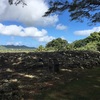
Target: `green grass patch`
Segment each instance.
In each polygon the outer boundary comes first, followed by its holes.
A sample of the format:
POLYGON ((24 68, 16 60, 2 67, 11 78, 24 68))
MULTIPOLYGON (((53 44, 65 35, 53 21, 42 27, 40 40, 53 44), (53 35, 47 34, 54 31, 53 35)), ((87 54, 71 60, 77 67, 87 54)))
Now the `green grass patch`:
MULTIPOLYGON (((100 68, 96 68, 92 69, 89 69, 84 72, 84 76, 79 78, 80 79, 75 79, 69 82, 65 82, 62 84, 61 85, 62 81, 59 81, 59 83, 57 83, 55 87, 51 88, 51 90, 43 91, 41 95, 39 95, 35 96, 35 99, 38 100, 100 100, 100 68)), ((67 76, 66 77, 67 79, 67 76)))

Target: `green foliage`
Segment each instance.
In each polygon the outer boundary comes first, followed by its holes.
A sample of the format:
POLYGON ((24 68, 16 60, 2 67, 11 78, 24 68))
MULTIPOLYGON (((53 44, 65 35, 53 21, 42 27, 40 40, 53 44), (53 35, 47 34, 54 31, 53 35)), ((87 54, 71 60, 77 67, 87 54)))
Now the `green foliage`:
POLYGON ((72 1, 68 0, 50 0, 50 7, 48 11, 46 12, 44 16, 47 16, 51 14, 52 13, 58 12, 62 12, 66 10, 70 13, 71 20, 77 20, 81 22, 83 22, 84 18, 90 19, 88 20, 92 23, 91 24, 95 23, 99 23, 100 21, 100 16, 99 18, 100 14, 100 10, 99 12, 100 8, 99 6, 100 4, 100 0, 70 0, 72 1))
POLYGON ((97 51, 97 43, 95 42, 91 42, 86 45, 82 47, 78 48, 75 49, 77 50, 88 50, 93 51, 97 51))
POLYGON ((68 45, 68 42, 65 40, 60 38, 56 38, 58 39, 55 39, 46 44, 46 48, 54 48, 54 49, 59 51, 63 50, 67 50, 66 49, 68 45))
POLYGON ((70 44, 66 41, 68 40, 66 40, 59 38, 53 40, 47 43, 45 47, 44 48, 41 44, 36 50, 34 47, 18 46, 12 46, 14 45, 10 46, 0 46, 0 52, 35 52, 33 51, 38 52, 46 52, 44 51, 52 52, 57 51, 72 50, 89 50, 96 51, 100 51, 100 32, 93 32, 95 33, 91 33, 90 36, 87 37, 87 38, 79 40, 77 40, 70 44))
POLYGON ((89 37, 87 39, 91 41, 92 43, 92 41, 96 41, 100 42, 100 32, 93 32, 95 33, 91 33, 89 37))
POLYGON ((100 43, 97 43, 97 50, 100 51, 100 43))
POLYGON ((40 52, 45 51, 45 48, 41 45, 35 50, 40 52))
POLYGON ((93 32, 95 33, 91 33, 90 36, 87 37, 87 38, 80 40, 78 40, 72 43, 73 44, 73 48, 79 50, 92 50, 97 51, 98 50, 99 52, 100 44, 99 46, 100 38, 100 32, 93 32))
MULTIPOLYGON (((99 23, 100 21, 100 16, 99 18, 100 14, 100 6, 99 8, 100 4, 100 0, 72 0, 72 2, 69 0, 52 0, 48 1, 48 0, 46 1, 49 2, 50 8, 48 10, 44 15, 45 16, 47 16, 51 14, 51 13, 60 12, 67 10, 70 14, 71 20, 77 20, 81 22, 82 22, 84 18, 90 19, 89 20, 92 24, 95 23, 99 23)), ((21 4, 24 5, 22 6, 27 5, 24 0, 8 0, 8 1, 10 5, 14 4, 16 5, 21 4)))
POLYGON ((73 42, 74 48, 78 48, 86 45, 87 43, 83 40, 77 40, 73 42))

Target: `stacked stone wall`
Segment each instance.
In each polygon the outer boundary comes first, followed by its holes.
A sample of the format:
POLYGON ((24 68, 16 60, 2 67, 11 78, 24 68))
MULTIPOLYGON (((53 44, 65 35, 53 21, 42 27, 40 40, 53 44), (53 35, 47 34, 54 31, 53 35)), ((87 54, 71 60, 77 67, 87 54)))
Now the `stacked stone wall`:
MULTIPOLYGON (((10 67, 18 69, 24 68, 22 69, 26 70, 30 70, 39 68, 43 69, 41 68, 47 68, 47 69, 59 67, 62 68, 88 68, 99 67, 100 65, 100 53, 96 52, 86 51, 67 51, 63 52, 43 52, 27 53, 0 53, 0 67, 4 68, 5 67, 10 67)), ((54 70, 56 70, 55 68, 54 70)))

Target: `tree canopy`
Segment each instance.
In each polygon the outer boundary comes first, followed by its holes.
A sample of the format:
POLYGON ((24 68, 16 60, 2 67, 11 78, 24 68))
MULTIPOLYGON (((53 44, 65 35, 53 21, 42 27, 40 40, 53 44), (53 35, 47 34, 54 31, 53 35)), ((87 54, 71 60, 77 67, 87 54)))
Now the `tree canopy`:
POLYGON ((60 38, 56 38, 58 39, 55 39, 47 43, 46 46, 47 48, 52 47, 59 51, 61 50, 65 50, 68 45, 68 42, 65 40, 60 38))
MULTIPOLYGON (((53 13, 60 12, 62 12, 66 10, 70 13, 70 16, 71 20, 76 20, 82 22, 84 21, 84 18, 87 18, 91 24, 100 23, 100 0, 72 0, 72 3, 71 0, 47 0, 45 1, 49 2, 49 8, 47 12, 45 12, 44 16, 47 16, 53 13)), ((28 5, 23 1, 25 0, 8 0, 8 1, 10 5, 14 4, 18 5, 18 4, 22 3, 22 5, 28 5)))
POLYGON ((14 4, 17 5, 21 3, 23 4, 21 5, 28 5, 23 1, 25 0, 8 0, 8 1, 10 5, 14 4))
POLYGON ((86 38, 81 40, 74 41, 72 44, 74 49, 79 49, 84 50, 82 49, 88 50, 86 49, 91 50, 96 50, 100 51, 100 32, 94 32, 90 34, 91 35, 86 38))
POLYGON ((99 23, 100 21, 100 0, 72 0, 72 2, 69 0, 50 0, 49 4, 50 6, 50 7, 47 12, 46 12, 44 16, 47 16, 53 13, 58 12, 62 12, 66 10, 68 10, 68 11, 70 14, 71 20, 77 20, 83 22, 84 18, 90 19, 89 20, 89 22, 93 24, 95 23, 99 23))

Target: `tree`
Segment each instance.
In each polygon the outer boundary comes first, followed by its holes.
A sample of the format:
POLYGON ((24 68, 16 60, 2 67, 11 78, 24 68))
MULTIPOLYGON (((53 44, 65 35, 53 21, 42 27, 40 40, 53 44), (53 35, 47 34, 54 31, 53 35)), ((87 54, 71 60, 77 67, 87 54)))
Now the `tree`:
POLYGON ((100 40, 100 32, 94 32, 90 34, 91 35, 87 37, 87 38, 79 40, 73 42, 72 44, 74 48, 74 49, 83 50, 94 50, 94 51, 98 50, 99 52, 100 48, 100 42, 99 44, 100 40))
POLYGON ((21 5, 28 5, 23 1, 25 0, 15 0, 17 1, 13 0, 8 0, 9 4, 12 5, 13 4, 17 5, 21 3, 23 4, 21 5))
POLYGON ((89 39, 91 39, 91 41, 96 41, 100 42, 100 32, 94 32, 93 34, 92 32, 88 38, 89 39))
POLYGON ((97 50, 100 51, 100 43, 98 43, 97 46, 97 50))
POLYGON ((45 48, 41 45, 37 48, 37 51, 41 51, 40 52, 44 51, 45 48))
MULTIPOLYGON (((100 0, 72 0, 72 2, 69 0, 46 0, 47 2, 49 1, 49 4, 50 6, 47 12, 45 12, 44 16, 47 16, 53 13, 58 12, 62 12, 66 10, 68 10, 69 14, 70 12, 71 22, 72 20, 76 20, 82 22, 83 22, 84 18, 90 19, 89 20, 89 21, 91 24, 100 23, 100 16, 99 18, 100 14, 100 0)), ((11 6, 14 2, 15 1, 16 6, 17 5, 21 3, 24 5, 28 5, 23 1, 25 0, 9 0, 8 1, 11 6)))
POLYGON ((87 43, 83 40, 77 40, 72 43, 75 49, 76 48, 77 48, 85 46, 87 43))
POLYGON ((66 10, 68 10, 68 11, 70 14, 71 20, 77 20, 83 22, 84 18, 85 18, 89 19, 90 23, 94 24, 96 23, 100 23, 100 0, 72 0, 72 2, 69 0, 50 0, 49 4, 50 6, 50 7, 47 12, 46 12, 44 16, 48 16, 49 15, 56 12, 62 12, 66 10))
POLYGON ((66 50, 67 46, 68 46, 68 42, 65 40, 60 38, 56 38, 58 39, 55 39, 51 41, 46 44, 46 48, 51 48, 49 47, 54 48, 55 48, 55 50, 61 51, 62 50, 66 50))

